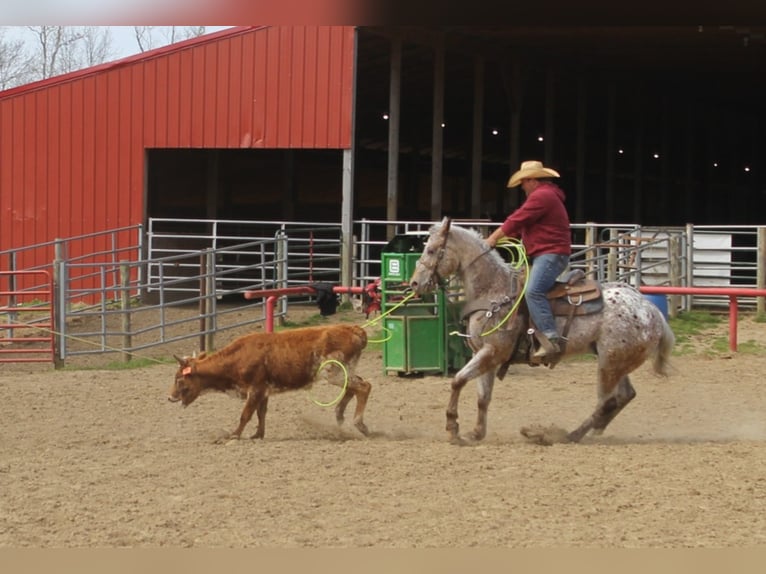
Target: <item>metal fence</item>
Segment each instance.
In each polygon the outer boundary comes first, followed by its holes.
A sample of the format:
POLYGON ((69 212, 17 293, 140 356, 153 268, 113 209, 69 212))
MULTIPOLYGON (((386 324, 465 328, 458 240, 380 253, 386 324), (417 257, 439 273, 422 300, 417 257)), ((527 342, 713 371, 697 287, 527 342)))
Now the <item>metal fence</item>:
MULTIPOLYGON (((54 241, 45 244, 0 251, 0 271, 8 285, 0 287, 0 292, 20 293, 12 271, 21 271, 18 261, 28 260, 32 251, 39 250, 51 261, 31 268, 49 271, 54 278, 55 320, 58 353, 61 358, 94 353, 116 352, 125 356, 161 344, 199 337, 199 348, 212 348, 216 332, 266 321, 264 301, 245 301, 244 291, 340 282, 341 272, 341 230, 339 225, 299 222, 150 219, 146 233, 138 226, 54 241), (83 254, 83 245, 101 246, 83 254)), ((600 280, 621 280, 637 286, 648 285, 765 287, 766 227, 738 226, 687 226, 683 228, 648 228, 630 224, 591 224, 573 225, 572 267, 579 267, 600 280)), ((400 235, 425 235, 434 222, 360 220, 354 223, 353 286, 363 287, 379 279, 382 251, 396 247, 391 240, 400 235)), ((674 296, 670 304, 678 309, 689 309, 696 305, 728 305, 726 297, 674 296)), ((487 236, 499 223, 485 220, 455 220, 457 224, 474 227, 487 236)), ((0 304, 7 316, 19 302, 4 294, 0 304)), ((279 318, 287 313, 288 298, 281 298, 275 314, 279 318)), ((762 305, 762 298, 740 298, 743 307, 762 305)), ((27 285, 31 291, 41 286, 27 285)))

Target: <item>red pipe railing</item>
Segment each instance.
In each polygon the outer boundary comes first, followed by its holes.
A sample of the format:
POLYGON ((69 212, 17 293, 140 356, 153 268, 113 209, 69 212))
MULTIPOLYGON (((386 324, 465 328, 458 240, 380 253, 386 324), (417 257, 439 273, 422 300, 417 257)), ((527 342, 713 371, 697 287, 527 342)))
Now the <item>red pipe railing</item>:
POLYGON ((766 289, 727 287, 688 287, 666 286, 640 286, 640 291, 645 294, 688 295, 712 295, 727 296, 729 299, 729 349, 733 352, 737 352, 738 297, 766 297, 766 289))
MULTIPOLYGON (((266 314, 265 331, 269 333, 273 332, 274 322, 274 308, 279 297, 292 295, 305 294, 316 294, 317 290, 311 286, 299 286, 295 287, 288 287, 257 290, 248 290, 244 292, 244 298, 249 300, 253 299, 262 298, 266 298, 266 314)), ((366 293, 370 294, 378 288, 378 283, 371 283, 365 287, 357 287, 333 286, 333 292, 339 294, 361 294, 366 293)))

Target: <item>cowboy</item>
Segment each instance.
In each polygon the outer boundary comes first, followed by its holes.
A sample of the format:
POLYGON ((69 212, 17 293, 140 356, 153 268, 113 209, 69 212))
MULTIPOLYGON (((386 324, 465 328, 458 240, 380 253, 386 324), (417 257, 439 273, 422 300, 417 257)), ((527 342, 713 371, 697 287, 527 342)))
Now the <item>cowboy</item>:
POLYGON ((507 187, 512 188, 521 185, 526 197, 523 205, 511 213, 500 226, 485 240, 490 247, 494 247, 499 239, 506 237, 521 239, 530 259, 531 268, 525 297, 531 318, 541 344, 532 356, 534 362, 545 362, 553 366, 561 356, 560 338, 552 311, 546 294, 554 285, 557 278, 568 266, 571 253, 570 222, 565 204, 565 193, 550 178, 560 178, 559 172, 545 166, 539 161, 526 161, 521 164, 521 168, 510 177, 507 187))

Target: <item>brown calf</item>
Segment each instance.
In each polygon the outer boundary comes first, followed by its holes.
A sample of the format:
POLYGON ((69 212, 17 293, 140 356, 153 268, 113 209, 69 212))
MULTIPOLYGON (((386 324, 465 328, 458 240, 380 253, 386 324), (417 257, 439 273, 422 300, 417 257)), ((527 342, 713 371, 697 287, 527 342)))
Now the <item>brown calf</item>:
POLYGON ((347 374, 347 387, 335 409, 337 424, 342 424, 346 407, 352 398, 356 397, 354 424, 359 431, 367 436, 368 430, 363 421, 363 414, 371 388, 370 384, 354 373, 362 351, 368 342, 365 331, 360 326, 339 324, 287 330, 273 333, 252 333, 239 338, 217 352, 195 358, 175 357, 179 364, 168 400, 188 406, 202 393, 209 391, 233 392, 246 401, 237 428, 230 434, 230 438, 239 438, 253 414, 257 412, 258 424, 256 432, 251 438, 263 438, 265 433, 265 418, 269 395, 276 393, 310 387, 320 375, 332 384, 342 387, 346 382, 346 374, 337 363, 328 361, 337 361, 345 366, 347 374))

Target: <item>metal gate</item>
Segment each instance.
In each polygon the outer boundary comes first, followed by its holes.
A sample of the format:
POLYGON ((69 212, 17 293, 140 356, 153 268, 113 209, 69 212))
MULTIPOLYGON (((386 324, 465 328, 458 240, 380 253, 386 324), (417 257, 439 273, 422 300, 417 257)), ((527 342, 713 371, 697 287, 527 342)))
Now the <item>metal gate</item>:
POLYGON ((53 294, 53 283, 49 272, 42 270, 28 270, 24 271, 0 271, 0 287, 7 284, 7 289, 0 290, 0 363, 39 362, 56 362, 54 327, 53 294), (26 283, 18 279, 33 276, 31 283, 39 287, 32 289, 17 288, 17 285, 26 283))

